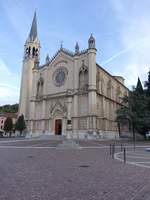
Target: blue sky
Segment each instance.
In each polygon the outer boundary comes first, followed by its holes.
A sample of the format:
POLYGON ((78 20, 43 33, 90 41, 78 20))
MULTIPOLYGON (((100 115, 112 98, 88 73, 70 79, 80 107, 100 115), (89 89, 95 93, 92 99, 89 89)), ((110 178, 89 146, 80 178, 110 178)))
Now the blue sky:
POLYGON ((64 47, 73 51, 76 41, 78 41, 81 49, 86 49, 89 35, 92 33, 96 39, 97 55, 97 62, 114 75, 122 75, 126 80, 126 86, 130 87, 136 84, 138 75, 142 81, 147 80, 147 73, 150 68, 150 0, 95 0, 91 1, 87 0, 35 0, 0 0, 0 83, 0 105, 15 103, 19 101, 19 94, 24 44, 30 30, 34 12, 36 8, 38 23, 38 33, 41 44, 41 63, 44 62, 46 54, 49 53, 50 57, 55 53, 60 46, 61 40, 63 40, 63 45, 64 47))

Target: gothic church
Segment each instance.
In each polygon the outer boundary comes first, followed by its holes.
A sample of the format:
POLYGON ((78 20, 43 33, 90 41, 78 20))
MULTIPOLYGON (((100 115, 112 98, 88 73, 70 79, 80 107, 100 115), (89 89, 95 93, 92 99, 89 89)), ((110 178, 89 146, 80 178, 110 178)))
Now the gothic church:
POLYGON ((121 77, 112 75, 96 63, 96 46, 95 38, 91 35, 88 41, 88 48, 80 51, 78 43, 76 43, 74 52, 69 51, 61 46, 60 48, 52 58, 46 57, 45 64, 41 65, 39 62, 40 58, 40 42, 38 38, 36 13, 35 13, 29 35, 25 43, 20 94, 19 115, 23 114, 25 118, 27 126, 27 132, 29 136, 48 135, 62 135, 68 138, 117 138, 118 134, 117 125, 115 121, 116 114, 115 111, 121 104, 120 96, 127 95, 128 91, 124 84, 124 79, 121 77))

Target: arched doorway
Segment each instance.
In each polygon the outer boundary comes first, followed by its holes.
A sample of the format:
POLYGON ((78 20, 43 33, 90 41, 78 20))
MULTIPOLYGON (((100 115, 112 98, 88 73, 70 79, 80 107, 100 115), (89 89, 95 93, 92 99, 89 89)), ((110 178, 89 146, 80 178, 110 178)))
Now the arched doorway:
POLYGON ((62 133, 62 119, 56 119, 55 122, 55 135, 61 135, 62 133))
POLYGON ((66 133, 66 116, 67 112, 65 111, 67 111, 66 107, 62 105, 58 100, 51 108, 50 113, 50 124, 49 128, 53 135, 65 135, 66 133))

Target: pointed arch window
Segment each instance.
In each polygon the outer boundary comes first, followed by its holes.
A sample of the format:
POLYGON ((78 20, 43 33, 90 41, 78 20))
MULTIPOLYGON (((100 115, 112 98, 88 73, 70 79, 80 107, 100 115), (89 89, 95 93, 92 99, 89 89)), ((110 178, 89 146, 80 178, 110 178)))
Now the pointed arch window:
POLYGON ((110 79, 107 83, 107 97, 111 98, 111 81, 110 79))
POLYGON ((28 54, 29 56, 30 54, 31 49, 29 45, 28 54))
POLYGON ((25 57, 31 56, 30 55, 30 46, 26 48, 25 57))
POLYGON ((101 94, 104 94, 104 79, 101 75, 100 82, 100 88, 101 94))
POLYGON ((38 57, 39 53, 39 52, 38 48, 33 47, 32 50, 32 57, 38 57))
POLYGON ((79 88, 82 89, 87 90, 88 88, 88 68, 86 66, 82 66, 80 69, 79 74, 79 88))
POLYGON ((35 47, 33 47, 32 51, 32 55, 34 58, 35 54, 35 47))
POLYGON ((35 51, 35 56, 38 57, 39 52, 38 47, 35 51))
POLYGON ((121 98, 120 99, 121 95, 121 91, 120 86, 118 86, 116 92, 116 101, 120 102, 121 98))
POLYGON ((41 76, 37 83, 37 98, 41 98, 43 95, 43 91, 44 81, 42 77, 41 76))

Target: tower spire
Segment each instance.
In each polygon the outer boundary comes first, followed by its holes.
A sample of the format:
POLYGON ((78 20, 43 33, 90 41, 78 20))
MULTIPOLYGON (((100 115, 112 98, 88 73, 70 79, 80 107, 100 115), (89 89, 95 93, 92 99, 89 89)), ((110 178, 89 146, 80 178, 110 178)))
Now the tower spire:
POLYGON ((37 22, 36 11, 35 11, 32 23, 31 29, 27 40, 26 39, 25 47, 24 58, 37 58, 35 59, 39 60, 40 46, 40 42, 38 38, 37 31, 37 22))
POLYGON ((75 49, 75 53, 78 54, 79 54, 79 46, 78 42, 76 42, 75 49))
POLYGON ((32 42, 33 41, 37 38, 37 22, 36 11, 35 11, 33 19, 31 29, 30 31, 29 38, 32 42))

